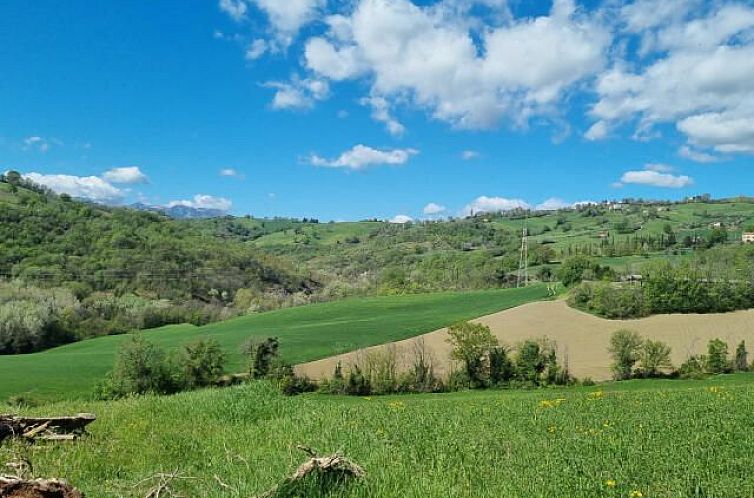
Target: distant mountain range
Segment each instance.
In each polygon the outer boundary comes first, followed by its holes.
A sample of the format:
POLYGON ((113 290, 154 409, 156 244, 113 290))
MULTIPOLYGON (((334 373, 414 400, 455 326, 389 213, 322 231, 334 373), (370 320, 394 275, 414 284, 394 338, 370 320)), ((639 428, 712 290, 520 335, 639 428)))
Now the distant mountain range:
POLYGON ((142 211, 150 211, 164 214, 172 218, 179 219, 198 219, 224 217, 227 213, 221 210, 215 209, 197 208, 181 205, 177 205, 169 207, 149 205, 142 203, 135 203, 128 206, 129 208, 142 211))

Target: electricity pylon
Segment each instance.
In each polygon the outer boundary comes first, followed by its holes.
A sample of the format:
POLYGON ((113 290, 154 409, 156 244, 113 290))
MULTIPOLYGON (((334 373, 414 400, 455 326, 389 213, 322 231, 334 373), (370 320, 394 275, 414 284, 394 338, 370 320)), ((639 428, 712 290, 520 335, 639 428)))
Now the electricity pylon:
POLYGON ((525 219, 522 234, 522 239, 518 272, 517 277, 517 288, 524 286, 525 287, 529 285, 528 262, 528 219, 525 219))

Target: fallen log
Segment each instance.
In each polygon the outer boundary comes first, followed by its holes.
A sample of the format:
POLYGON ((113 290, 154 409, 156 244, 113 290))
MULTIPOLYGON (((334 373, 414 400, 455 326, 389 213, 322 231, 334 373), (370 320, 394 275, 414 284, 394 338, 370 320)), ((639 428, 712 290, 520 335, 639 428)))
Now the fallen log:
POLYGON ((28 439, 51 439, 55 440, 68 439, 74 439, 85 432, 86 427, 96 420, 96 415, 89 413, 81 413, 74 416, 54 417, 27 417, 0 415, 0 442, 7 438, 16 437, 28 439))
POLYGON ((0 498, 83 498, 84 496, 81 492, 64 481, 53 479, 46 479, 26 480, 15 477, 10 477, 0 476, 0 498))

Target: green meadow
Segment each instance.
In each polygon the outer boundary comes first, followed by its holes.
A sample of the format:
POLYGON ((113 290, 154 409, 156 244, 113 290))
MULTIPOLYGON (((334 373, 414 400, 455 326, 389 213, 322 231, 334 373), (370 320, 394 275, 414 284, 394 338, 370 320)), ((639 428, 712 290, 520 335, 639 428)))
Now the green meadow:
POLYGON ((99 415, 88 437, 72 444, 7 445, 0 450, 0 462, 22 454, 32 462, 37 476, 64 476, 92 497, 144 497, 157 482, 148 479, 158 473, 176 473, 180 478, 172 482, 174 496, 257 497, 287 476, 307 457, 295 448, 302 443, 325 453, 340 452, 363 466, 368 474, 362 481, 327 489, 312 489, 297 496, 425 498, 429 497, 582 498, 749 498, 754 496, 754 481, 751 477, 751 457, 754 453, 754 439, 748 436, 754 427, 754 375, 744 374, 687 382, 639 381, 560 390, 460 392, 451 394, 353 398, 310 394, 287 399, 264 381, 226 389, 191 392, 169 397, 146 396, 113 402, 63 403, 37 409, 33 413, 92 411, 99 415))
MULTIPOLYGON (((238 371, 244 368, 239 348, 249 338, 279 337, 281 344, 281 353, 284 359, 292 363, 309 361, 374 345, 405 339, 438 329, 457 321, 470 319, 548 297, 546 287, 540 285, 527 288, 453 293, 441 293, 352 299, 292 308, 246 316, 201 327, 180 325, 139 332, 159 345, 172 350, 200 338, 213 338, 229 353, 229 370, 238 371)), ((88 397, 95 385, 111 368, 120 344, 129 338, 128 334, 91 339, 38 353, 25 355, 0 356, 0 399, 21 395, 38 401, 88 397)))

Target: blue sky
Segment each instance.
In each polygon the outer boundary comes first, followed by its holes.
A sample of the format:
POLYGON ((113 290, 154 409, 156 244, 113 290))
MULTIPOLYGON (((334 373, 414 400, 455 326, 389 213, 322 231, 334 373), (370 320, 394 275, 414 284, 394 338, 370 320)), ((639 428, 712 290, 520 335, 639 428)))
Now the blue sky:
POLYGON ((10 0, 0 3, 0 170, 15 169, 57 190, 110 203, 184 204, 263 216, 317 217, 328 220, 459 215, 471 209, 502 209, 519 205, 557 207, 580 201, 627 197, 678 198, 707 191, 715 196, 754 194, 754 5, 750 2, 683 0, 594 1, 406 0, 201 0, 142 2, 31 2, 10 0))

